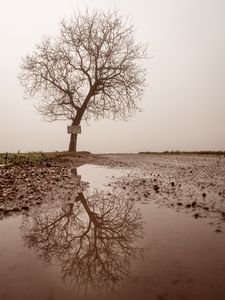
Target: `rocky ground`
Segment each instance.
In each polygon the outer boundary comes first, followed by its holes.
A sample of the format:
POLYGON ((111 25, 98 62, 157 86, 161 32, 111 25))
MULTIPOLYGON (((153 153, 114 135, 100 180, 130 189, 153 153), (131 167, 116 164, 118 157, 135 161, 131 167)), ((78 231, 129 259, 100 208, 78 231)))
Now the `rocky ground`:
POLYGON ((209 222, 215 225, 215 231, 220 233, 225 225, 225 156, 221 155, 161 155, 154 154, 150 155, 139 155, 126 154, 122 155, 116 155, 106 156, 107 159, 98 163, 114 167, 126 168, 130 170, 130 174, 116 181, 113 185, 118 188, 124 189, 129 197, 136 201, 147 202, 153 202, 171 207, 178 211, 182 210, 190 214, 195 218, 209 218, 209 222))
POLYGON ((66 197, 71 199, 75 184, 80 189, 84 189, 84 183, 80 182, 71 171, 74 168, 83 164, 88 163, 107 166, 111 168, 120 168, 129 170, 129 175, 115 181, 111 185, 126 192, 127 196, 135 201, 147 202, 152 201, 161 205, 166 205, 177 210, 184 210, 196 218, 206 218, 210 217, 210 222, 215 224, 215 230, 218 232, 222 231, 225 219, 225 155, 200 155, 142 154, 90 155, 86 154, 84 155, 68 156, 34 164, 16 165, 12 165, 0 168, 0 214, 1 218, 16 213, 26 213, 31 207, 40 205, 47 202, 56 202, 61 199, 66 197))
POLYGON ((0 217, 2 218, 17 213, 27 213, 32 207, 39 206, 48 202, 55 203, 65 197, 70 197, 71 189, 74 185, 80 186, 81 185, 71 171, 73 168, 94 160, 94 156, 88 155, 78 155, 74 156, 65 156, 41 162, 16 165, 0 166, 0 217))

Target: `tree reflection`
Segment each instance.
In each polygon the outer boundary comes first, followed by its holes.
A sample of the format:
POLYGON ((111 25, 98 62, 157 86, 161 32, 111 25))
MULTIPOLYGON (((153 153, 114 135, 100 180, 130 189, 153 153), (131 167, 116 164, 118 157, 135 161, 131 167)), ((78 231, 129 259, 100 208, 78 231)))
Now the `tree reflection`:
POLYGON ((124 278, 129 275, 131 266, 131 261, 141 255, 142 249, 138 248, 136 244, 137 240, 142 236, 143 228, 143 224, 140 213, 134 206, 134 203, 124 198, 122 194, 113 194, 102 192, 96 192, 85 199, 84 193, 79 193, 74 202, 66 205, 62 208, 49 213, 39 215, 26 220, 22 226, 23 237, 27 246, 36 249, 40 256, 46 263, 57 263, 60 267, 63 279, 70 279, 75 286, 86 286, 91 285, 97 287, 112 287, 124 278))

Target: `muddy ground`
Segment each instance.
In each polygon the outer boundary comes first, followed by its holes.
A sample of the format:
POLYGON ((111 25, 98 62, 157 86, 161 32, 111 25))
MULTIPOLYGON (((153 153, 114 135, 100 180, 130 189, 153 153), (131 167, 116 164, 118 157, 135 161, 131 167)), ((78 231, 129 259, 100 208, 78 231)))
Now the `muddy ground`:
POLYGON ((71 171, 72 169, 81 165, 95 161, 95 156, 89 155, 78 155, 74 156, 65 156, 38 163, 31 163, 16 165, 0 166, 0 214, 1 218, 9 216, 16 213, 27 213, 32 207, 41 205, 47 202, 52 202, 60 200, 60 196, 66 195, 68 190, 76 185, 76 180, 71 171))
POLYGON ((214 225, 216 232, 220 232, 225 224, 225 155, 142 155, 138 155, 126 154, 124 155, 117 155, 107 156, 105 163, 102 159, 101 163, 111 166, 127 168, 131 171, 130 175, 116 182, 115 186, 125 189, 130 197, 136 201, 152 202, 167 206, 176 209, 177 211, 181 210, 186 212, 195 218, 204 218, 209 219, 209 222, 214 225))
POLYGON ((57 201, 64 197, 71 197, 71 189, 74 189, 74 183, 81 191, 86 185, 78 180, 76 184, 76 178, 71 170, 83 164, 93 164, 129 170, 129 174, 121 179, 111 184, 116 188, 125 190, 128 197, 135 201, 152 202, 171 207, 177 210, 183 210, 195 218, 207 218, 211 224, 213 224, 216 232, 222 231, 225 219, 225 157, 222 155, 188 155, 138 154, 92 155, 84 154, 86 155, 67 156, 46 162, 32 164, 7 166, 0 168, 0 214, 1 218, 17 213, 26 213, 34 206, 39 206, 43 203, 57 201))
POLYGON ((72 300, 76 294, 76 299, 109 299, 114 300, 129 299, 175 300, 185 299, 224 300, 225 260, 224 255, 225 241, 225 159, 223 155, 127 154, 101 155, 76 154, 78 155, 66 155, 34 164, 12 165, 0 167, 0 224, 1 245, 0 250, 1 280, 0 299, 37 299, 72 300), (91 288, 87 293, 87 286, 82 293, 83 282, 91 288), (65 273, 69 280, 65 286, 65 273), (114 286, 113 292, 106 285, 114 286), (92 243, 96 239, 94 249, 92 243), (71 279, 74 286, 69 285, 71 279), (102 260, 107 260, 103 265, 102 260))

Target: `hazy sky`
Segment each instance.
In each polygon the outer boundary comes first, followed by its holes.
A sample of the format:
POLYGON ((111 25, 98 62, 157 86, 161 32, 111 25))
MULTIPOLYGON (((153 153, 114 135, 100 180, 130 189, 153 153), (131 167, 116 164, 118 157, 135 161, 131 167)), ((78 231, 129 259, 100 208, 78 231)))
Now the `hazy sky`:
POLYGON ((82 123, 82 133, 78 138, 78 150, 87 150, 98 153, 111 152, 124 152, 178 150, 225 150, 225 0, 119 0, 115 1, 105 0, 38 0, 9 0, 1 2, 0 17, 1 24, 0 29, 1 47, 0 64, 1 68, 0 109, 0 151, 67 150, 69 137, 66 132, 67 123, 58 121, 51 123, 44 122, 39 114, 34 110, 32 100, 24 100, 23 91, 19 84, 17 77, 21 58, 32 51, 43 35, 52 35, 58 32, 60 20, 71 16, 76 9, 86 7, 106 9, 117 7, 125 16, 130 15, 137 30, 137 39, 149 43, 149 54, 154 57, 146 63, 148 74, 147 85, 141 106, 143 111, 127 122, 103 120, 99 121, 92 121, 87 125, 82 123))

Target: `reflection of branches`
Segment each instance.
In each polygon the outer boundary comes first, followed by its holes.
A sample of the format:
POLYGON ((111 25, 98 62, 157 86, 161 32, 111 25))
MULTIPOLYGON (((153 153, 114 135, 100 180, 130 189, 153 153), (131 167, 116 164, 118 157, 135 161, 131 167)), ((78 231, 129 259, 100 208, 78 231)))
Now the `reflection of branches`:
POLYGON ((136 240, 142 235, 142 221, 139 213, 131 201, 126 200, 120 195, 112 195, 109 193, 97 192, 85 200, 83 193, 79 193, 74 203, 67 204, 66 207, 48 214, 40 215, 33 218, 32 222, 24 222, 22 227, 24 239, 28 247, 36 249, 41 257, 47 262, 52 262, 53 260, 60 265, 62 275, 64 279, 71 278, 74 284, 81 286, 90 284, 94 286, 113 286, 124 277, 129 275, 131 260, 139 255, 141 251, 135 245, 136 240))

